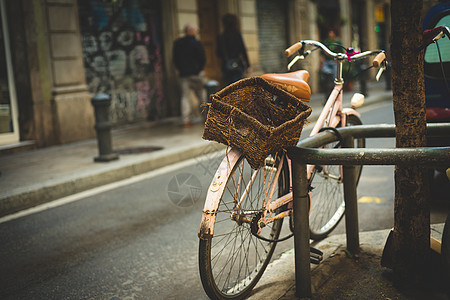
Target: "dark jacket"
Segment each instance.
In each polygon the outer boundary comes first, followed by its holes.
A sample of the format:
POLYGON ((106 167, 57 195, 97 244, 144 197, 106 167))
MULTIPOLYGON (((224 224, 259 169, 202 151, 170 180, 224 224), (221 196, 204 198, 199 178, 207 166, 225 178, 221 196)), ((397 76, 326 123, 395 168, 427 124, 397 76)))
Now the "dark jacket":
POLYGON ((203 69, 206 63, 206 59, 204 49, 202 45, 195 37, 189 36, 185 36, 176 40, 175 40, 173 48, 173 59, 175 66, 179 72, 179 75, 182 77, 193 75, 198 75, 203 69))
POLYGON ((233 34, 229 34, 223 33, 219 35, 218 40, 217 54, 221 59, 222 63, 222 67, 224 70, 224 66, 226 59, 235 58, 241 58, 242 62, 242 67, 246 68, 250 67, 249 61, 246 48, 242 38, 242 35, 238 32, 233 34))

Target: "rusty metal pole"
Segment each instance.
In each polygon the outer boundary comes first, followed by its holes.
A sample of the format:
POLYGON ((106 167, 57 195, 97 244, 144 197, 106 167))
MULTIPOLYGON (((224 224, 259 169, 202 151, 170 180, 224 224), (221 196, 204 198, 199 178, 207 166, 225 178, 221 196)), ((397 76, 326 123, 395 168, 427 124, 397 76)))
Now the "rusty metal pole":
POLYGON ((295 267, 296 296, 302 298, 309 298, 312 296, 311 287, 310 252, 309 237, 310 237, 309 228, 309 203, 307 183, 307 176, 306 165, 292 161, 293 191, 293 204, 294 226, 295 267))
MULTIPOLYGON (((357 182, 356 173, 356 169, 354 165, 343 165, 343 181, 344 189, 345 211, 345 223, 346 231, 347 249, 350 253, 355 254, 359 254, 359 231, 358 216, 357 201, 356 180, 357 182)), ((354 138, 351 136, 349 136, 344 138, 343 148, 352 148, 354 144, 354 138)))

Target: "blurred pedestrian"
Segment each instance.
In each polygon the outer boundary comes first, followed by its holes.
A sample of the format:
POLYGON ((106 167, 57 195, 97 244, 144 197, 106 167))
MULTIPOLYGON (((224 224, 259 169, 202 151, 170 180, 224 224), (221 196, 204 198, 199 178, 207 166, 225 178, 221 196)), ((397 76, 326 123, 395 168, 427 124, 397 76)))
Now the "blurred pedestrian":
POLYGON ((240 27, 238 18, 236 15, 227 13, 223 16, 222 20, 224 29, 223 33, 219 35, 217 45, 217 54, 221 60, 223 79, 225 84, 227 85, 243 78, 245 72, 249 73, 251 72, 250 65, 245 45, 240 31, 240 27))
POLYGON ((184 127, 190 127, 192 124, 192 106, 189 98, 191 89, 197 97, 198 108, 202 102, 206 102, 206 92, 204 88, 204 76, 202 72, 206 62, 206 58, 204 49, 201 43, 196 39, 197 27, 191 24, 186 24, 184 30, 186 35, 174 41, 173 52, 173 61, 178 72, 181 89, 181 111, 184 127))

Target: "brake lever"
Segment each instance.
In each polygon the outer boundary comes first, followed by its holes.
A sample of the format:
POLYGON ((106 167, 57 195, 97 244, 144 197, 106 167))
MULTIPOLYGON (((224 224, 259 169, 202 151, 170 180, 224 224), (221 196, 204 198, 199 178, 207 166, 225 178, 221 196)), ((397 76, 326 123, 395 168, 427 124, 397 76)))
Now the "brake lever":
POLYGON ((442 31, 438 33, 439 34, 435 36, 432 40, 432 42, 436 42, 438 40, 443 37, 445 37, 445 35, 444 31, 442 31))
POLYGON ((382 74, 386 69, 387 67, 386 68, 386 64, 387 63, 383 62, 380 67, 377 73, 376 77, 376 81, 378 82, 382 74))
POLYGON ((291 61, 288 65, 287 67, 290 72, 291 68, 297 61, 301 59, 302 58, 298 55, 296 55, 291 61))
POLYGON ((288 70, 291 70, 291 68, 297 61, 305 59, 311 52, 311 50, 307 50, 309 51, 306 51, 300 54, 295 56, 288 65, 288 70))
POLYGON ((445 26, 440 26, 438 27, 426 30, 423 33, 423 41, 422 45, 418 48, 418 51, 420 51, 427 47, 429 45, 433 43, 435 43, 440 39, 446 36, 450 39, 450 31, 449 27, 445 26))

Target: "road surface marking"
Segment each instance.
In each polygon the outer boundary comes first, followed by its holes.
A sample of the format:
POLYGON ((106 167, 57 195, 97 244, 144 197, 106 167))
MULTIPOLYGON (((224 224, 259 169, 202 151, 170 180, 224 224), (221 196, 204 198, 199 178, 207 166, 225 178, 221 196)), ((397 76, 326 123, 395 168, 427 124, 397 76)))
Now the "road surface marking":
POLYGON ((386 198, 380 198, 376 197, 362 196, 364 197, 360 197, 357 202, 360 203, 374 203, 379 204, 387 202, 389 200, 386 198))

